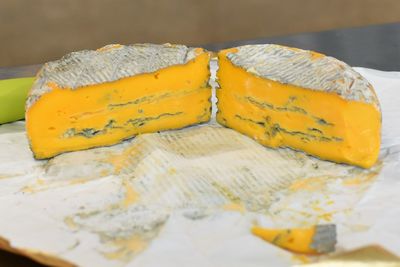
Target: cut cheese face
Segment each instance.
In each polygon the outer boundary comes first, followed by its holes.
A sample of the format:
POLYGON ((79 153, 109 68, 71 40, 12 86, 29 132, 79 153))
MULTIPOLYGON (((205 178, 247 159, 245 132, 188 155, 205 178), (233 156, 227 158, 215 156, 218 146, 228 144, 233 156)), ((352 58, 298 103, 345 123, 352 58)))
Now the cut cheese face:
POLYGON ((220 124, 234 129, 254 139, 263 145, 274 148, 287 147, 304 152, 323 159, 360 166, 366 168, 370 167, 377 161, 380 145, 381 115, 378 101, 372 87, 365 79, 343 62, 314 52, 274 45, 251 45, 219 51, 219 69, 217 75, 219 86, 217 90, 218 106, 217 120, 220 124))
POLYGON ((157 45, 145 44, 131 46, 111 45, 95 51, 83 51, 70 54, 58 61, 47 63, 40 72, 28 98, 26 110, 26 128, 32 151, 37 159, 49 158, 64 152, 115 144, 139 134, 179 128, 208 121, 211 115, 211 89, 208 84, 210 74, 209 69, 209 53, 199 48, 189 48, 179 45, 157 45))

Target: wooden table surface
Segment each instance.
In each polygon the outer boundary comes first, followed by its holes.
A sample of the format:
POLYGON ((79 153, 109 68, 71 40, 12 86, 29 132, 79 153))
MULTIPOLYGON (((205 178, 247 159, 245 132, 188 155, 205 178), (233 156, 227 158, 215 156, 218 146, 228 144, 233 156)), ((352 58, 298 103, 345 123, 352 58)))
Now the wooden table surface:
MULTIPOLYGON (((400 23, 387 24, 345 29, 334 30, 321 32, 298 34, 294 35, 262 38, 251 40, 246 40, 215 44, 201 45, 212 51, 216 51, 225 48, 247 44, 273 43, 313 50, 332 56, 344 61, 353 66, 372 68, 387 71, 400 71, 400 23)), ((9 68, 5 67, 0 67, 0 79, 34 76, 42 65, 31 65, 29 66, 13 67, 9 68)), ((34 267, 43 266, 28 259, 4 251, 0 251, 0 266, 9 267, 34 267)))

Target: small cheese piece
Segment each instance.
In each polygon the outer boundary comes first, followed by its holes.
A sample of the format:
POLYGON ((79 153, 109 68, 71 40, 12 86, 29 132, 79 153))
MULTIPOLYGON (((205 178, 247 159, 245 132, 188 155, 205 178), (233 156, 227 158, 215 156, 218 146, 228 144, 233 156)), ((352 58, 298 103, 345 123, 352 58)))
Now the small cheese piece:
POLYGON ((219 68, 217 76, 220 87, 217 91, 218 105, 217 121, 221 124, 234 129, 253 138, 263 145, 274 148, 281 147, 289 147, 323 159, 360 166, 366 168, 371 167, 376 161, 379 153, 380 143, 381 117, 379 104, 372 86, 359 74, 346 64, 336 59, 315 52, 275 45, 250 45, 219 51, 219 68))
POLYGON ((251 231, 255 235, 271 243, 280 247, 296 253, 311 254, 317 254, 333 252, 335 250, 335 246, 337 242, 336 233, 336 224, 323 224, 321 225, 317 225, 307 228, 279 229, 264 228, 257 226, 252 227, 251 231))
POLYGON ((181 45, 169 45, 137 44, 128 46, 110 45, 94 51, 83 51, 71 53, 59 60, 45 64, 39 73, 29 95, 26 106, 26 126, 31 148, 36 159, 49 158, 64 152, 115 144, 139 134, 179 128, 208 121, 211 115, 211 89, 208 84, 210 74, 209 69, 210 54, 200 48, 191 48, 181 45))

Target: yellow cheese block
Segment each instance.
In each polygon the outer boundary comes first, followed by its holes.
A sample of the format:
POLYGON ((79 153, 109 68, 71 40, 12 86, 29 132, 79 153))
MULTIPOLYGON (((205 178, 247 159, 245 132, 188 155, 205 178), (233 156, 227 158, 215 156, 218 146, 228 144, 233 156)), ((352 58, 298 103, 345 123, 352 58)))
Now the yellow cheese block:
POLYGON ((139 134, 178 128, 209 121, 211 113, 211 89, 208 84, 210 74, 209 69, 209 53, 199 48, 190 48, 179 45, 165 45, 139 44, 130 46, 112 45, 93 51, 83 51, 72 53, 57 61, 46 64, 39 73, 28 98, 26 110, 26 128, 32 151, 37 159, 49 158, 64 152, 115 144, 139 134))
POLYGON ((323 225, 317 225, 307 228, 280 229, 266 228, 256 226, 252 227, 251 232, 255 235, 275 245, 295 253, 312 254, 318 254, 332 252, 335 250, 336 241, 336 226, 333 224, 327 224, 323 225))
POLYGON ((218 52, 219 68, 217 76, 220 87, 217 91, 218 105, 217 121, 221 124, 234 129, 256 140, 263 145, 274 148, 281 147, 289 147, 323 159, 360 166, 366 168, 370 167, 377 161, 380 145, 381 115, 378 100, 371 85, 348 65, 336 59, 313 52, 276 45, 249 45, 218 52))

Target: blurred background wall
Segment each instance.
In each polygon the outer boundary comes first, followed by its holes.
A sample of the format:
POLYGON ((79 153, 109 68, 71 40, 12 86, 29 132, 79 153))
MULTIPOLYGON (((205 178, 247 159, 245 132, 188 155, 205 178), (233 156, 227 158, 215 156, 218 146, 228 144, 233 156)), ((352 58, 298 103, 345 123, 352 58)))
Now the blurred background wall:
POLYGON ((11 66, 42 63, 46 61, 56 59, 68 52, 83 49, 94 49, 110 43, 119 43, 126 44, 138 42, 149 42, 162 43, 166 42, 196 45, 296 33, 400 21, 400 0, 157 0, 0 0, 0 66, 11 66))

